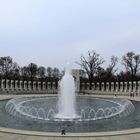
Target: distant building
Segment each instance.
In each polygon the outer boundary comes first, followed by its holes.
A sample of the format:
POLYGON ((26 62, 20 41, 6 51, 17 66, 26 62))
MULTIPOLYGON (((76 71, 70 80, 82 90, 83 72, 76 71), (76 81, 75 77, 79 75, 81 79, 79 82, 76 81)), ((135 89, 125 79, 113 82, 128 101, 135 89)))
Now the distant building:
POLYGON ((80 77, 86 78, 87 76, 84 70, 80 69, 72 69, 72 75, 75 77, 73 78, 80 79, 80 77))
MULTIPOLYGON (((82 77, 83 78, 87 78, 87 75, 85 71, 81 69, 72 69, 72 74, 75 80, 76 90, 78 93, 80 89, 80 78, 82 77)), ((62 72, 59 76, 60 80, 62 78, 65 72, 63 70, 62 72)))
POLYGON ((76 89, 78 93, 80 90, 80 77, 86 78, 87 76, 84 70, 78 69, 72 69, 72 74, 75 80, 76 85, 76 89))

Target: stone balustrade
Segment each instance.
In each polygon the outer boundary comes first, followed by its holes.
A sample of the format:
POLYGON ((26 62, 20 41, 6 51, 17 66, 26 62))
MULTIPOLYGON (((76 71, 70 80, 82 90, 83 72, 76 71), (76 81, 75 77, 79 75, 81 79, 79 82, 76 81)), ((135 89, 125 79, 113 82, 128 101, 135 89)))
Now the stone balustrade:
POLYGON ((128 93, 126 94, 133 92, 138 94, 139 96, 140 92, 140 81, 132 81, 134 82, 130 81, 132 82, 128 81, 130 82, 102 82, 92 83, 91 87, 90 88, 89 83, 81 83, 80 87, 80 91, 91 91, 103 93, 103 92, 110 93, 128 93))
MULTIPOLYGON (((89 91, 95 93, 99 92, 102 93, 106 93, 110 94, 111 93, 115 94, 120 93, 125 93, 127 94, 133 92, 138 94, 139 96, 140 94, 140 81, 131 81, 127 82, 102 82, 92 83, 91 88, 90 85, 88 82, 77 83, 75 84, 80 86, 76 86, 76 91, 81 92, 85 92, 89 91)), ((0 91, 5 91, 9 93, 12 92, 17 92, 17 93, 21 91, 22 92, 36 92, 36 93, 41 91, 47 93, 57 93, 58 89, 58 83, 54 82, 46 81, 40 82, 42 81, 32 81, 14 80, 9 80, 1 79, 0 82, 0 91)), ((78 82, 77 80, 76 82, 78 82)))
POLYGON ((38 81, 30 81, 14 80, 7 80, 9 79, 5 80, 4 79, 0 80, 0 91, 3 92, 1 91, 5 92, 5 91, 10 93, 11 92, 35 92, 44 91, 50 93, 48 92, 53 93, 51 92, 56 93, 57 91, 57 84, 55 82, 51 82, 43 81, 44 82, 38 81))

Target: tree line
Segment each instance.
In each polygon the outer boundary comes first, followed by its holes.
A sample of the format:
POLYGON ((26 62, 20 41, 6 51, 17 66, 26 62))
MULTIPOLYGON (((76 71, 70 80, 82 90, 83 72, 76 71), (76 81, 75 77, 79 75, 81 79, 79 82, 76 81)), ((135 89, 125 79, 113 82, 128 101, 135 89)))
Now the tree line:
MULTIPOLYGON (((116 56, 111 56, 109 65, 105 68, 101 65, 106 62, 105 61, 95 50, 91 50, 85 55, 81 55, 80 60, 76 63, 86 72, 87 76, 87 78, 81 78, 81 80, 90 82, 90 86, 93 82, 98 82, 117 81, 130 81, 134 80, 136 81, 140 80, 140 55, 133 52, 128 52, 121 57, 123 58, 119 58, 116 56), (121 63, 121 65, 125 68, 122 70, 116 67, 120 59, 121 63)), ((6 79, 21 80, 31 80, 29 81, 38 80, 42 81, 45 80, 49 80, 47 81, 55 80, 59 81, 60 76, 62 76, 64 72, 60 72, 59 68, 54 67, 54 68, 49 67, 45 68, 44 66, 39 66, 35 63, 31 63, 26 66, 21 67, 15 62, 13 60, 10 56, 3 56, 5 57, 0 57, 0 78, 6 79)))
POLYGON ((121 64, 124 68, 125 69, 121 70, 118 68, 117 67, 118 61, 119 63, 119 58, 116 56, 111 56, 110 60, 110 64, 106 67, 108 68, 103 68, 102 65, 105 61, 96 51, 92 50, 93 51, 88 51, 87 56, 81 55, 80 60, 79 62, 75 62, 79 65, 80 65, 87 74, 88 78, 82 79, 84 78, 80 79, 86 81, 87 79, 90 84, 91 87, 92 82, 102 82, 119 81, 136 81, 140 80, 140 55, 133 52, 132 51, 128 52, 122 56, 121 60, 120 58, 121 63, 120 66, 121 64), (116 71, 120 70, 119 71, 119 72, 116 71))
POLYGON ((21 67, 15 62, 13 60, 10 56, 3 56, 5 57, 0 57, 0 78, 3 79, 21 80, 31 80, 29 81, 38 80, 57 80, 60 74, 60 73, 59 69, 55 67, 55 68, 48 67, 46 68, 43 66, 38 66, 37 64, 33 63, 31 63, 26 66, 21 67))

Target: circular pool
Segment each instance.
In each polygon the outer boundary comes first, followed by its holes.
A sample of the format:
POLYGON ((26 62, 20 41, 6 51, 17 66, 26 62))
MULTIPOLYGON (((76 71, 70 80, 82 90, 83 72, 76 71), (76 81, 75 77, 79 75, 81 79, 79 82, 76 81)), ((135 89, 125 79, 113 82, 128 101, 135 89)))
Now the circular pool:
POLYGON ((63 118, 63 114, 58 119, 58 112, 57 108, 58 104, 57 105, 58 101, 57 97, 44 97, 36 98, 30 97, 26 98, 24 97, 13 99, 9 101, 7 103, 5 108, 7 112, 16 117, 30 119, 36 121, 55 121, 53 122, 60 121, 86 121, 95 121, 104 119, 108 119, 119 118, 124 117, 134 112, 135 108, 133 104, 129 100, 125 99, 117 99, 119 98, 109 99, 91 98, 79 96, 76 101, 76 107, 77 117, 65 118, 63 118))
POLYGON ((0 101, 0 126, 9 128, 13 128, 25 130, 39 131, 48 132, 60 132, 63 128, 68 132, 97 132, 112 131, 129 129, 134 128, 140 128, 140 102, 134 101, 130 101, 126 99, 116 98, 96 98, 84 96, 78 96, 76 100, 77 107, 76 110, 79 117, 75 119, 61 119, 56 117, 57 111, 58 113, 57 106, 57 102, 58 98, 53 96, 47 96, 43 97, 25 97, 17 98, 10 100, 0 101))

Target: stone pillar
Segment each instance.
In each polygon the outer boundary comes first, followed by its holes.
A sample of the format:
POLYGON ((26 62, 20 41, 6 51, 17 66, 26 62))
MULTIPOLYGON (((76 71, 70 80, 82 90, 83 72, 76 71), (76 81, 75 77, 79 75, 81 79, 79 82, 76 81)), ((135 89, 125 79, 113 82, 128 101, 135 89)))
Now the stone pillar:
POLYGON ((127 82, 124 82, 124 92, 127 92, 127 82))
POLYGON ((132 92, 132 82, 129 82, 129 92, 132 92))
POLYGON ((123 82, 120 82, 120 92, 123 92, 123 82))
POLYGON ((136 91, 138 95, 138 81, 136 81, 136 91))
POLYGON ((37 82, 38 86, 38 90, 41 91, 41 82, 39 81, 37 82))
POLYGON ((18 80, 15 80, 15 89, 18 90, 18 80))
POLYGON ((116 82, 115 86, 116 90, 114 91, 118 92, 119 90, 119 82, 116 82))
POLYGON ((42 89, 43 91, 46 90, 46 82, 43 82, 42 85, 42 89))
POLYGON ((24 90, 26 91, 28 89, 27 86, 27 81, 24 81, 24 90))
POLYGON ((10 86, 9 85, 9 80, 6 80, 6 90, 9 90, 10 86))
POLYGON ((4 90, 5 88, 5 80, 3 78, 1 81, 1 89, 4 90))
MULTIPOLYGON (((56 90, 56 84, 57 83, 53 82, 53 89, 56 90)), ((76 91, 79 91, 79 87, 76 87, 76 91)))
POLYGON ((133 91, 135 94, 137 90, 136 85, 136 81, 133 81, 133 91))
POLYGON ((23 88, 22 84, 23 86, 23 81, 20 80, 19 83, 19 89, 22 90, 23 88))
POLYGON ((28 81, 28 90, 31 91, 32 89, 32 82, 30 81, 28 81))
POLYGON ((96 84, 92 83, 92 90, 95 90, 95 85, 96 84))
POLYGON ((50 91, 51 89, 51 83, 49 82, 47 82, 47 90, 50 91))
POLYGON ((109 90, 109 82, 106 82, 106 92, 110 91, 109 90))
POLYGON ((13 90, 14 90, 14 80, 11 80, 10 83, 10 89, 13 90))
POLYGON ((140 95, 140 81, 138 81, 138 95, 140 95))
POLYGON ((126 91, 128 94, 129 90, 129 82, 127 80, 126 85, 126 91))
POLYGON ((99 82, 97 82, 96 85, 96 90, 99 91, 99 82))
POLYGON ((104 87, 105 89, 105 85, 103 81, 101 84, 101 91, 104 92, 105 91, 104 87))
POLYGON ((10 79, 8 83, 9 89, 10 91, 12 88, 12 84, 10 79))
POLYGON ((37 82, 35 81, 33 81, 33 90, 36 90, 37 88, 37 82))
MULTIPOLYGON (((80 77, 78 75, 76 78, 75 84, 76 88, 76 92, 78 92, 79 94, 80 90, 80 77)), ((55 87, 55 89, 56 89, 56 88, 55 87)))
POLYGON ((111 82, 111 91, 114 92, 114 82, 111 82))

